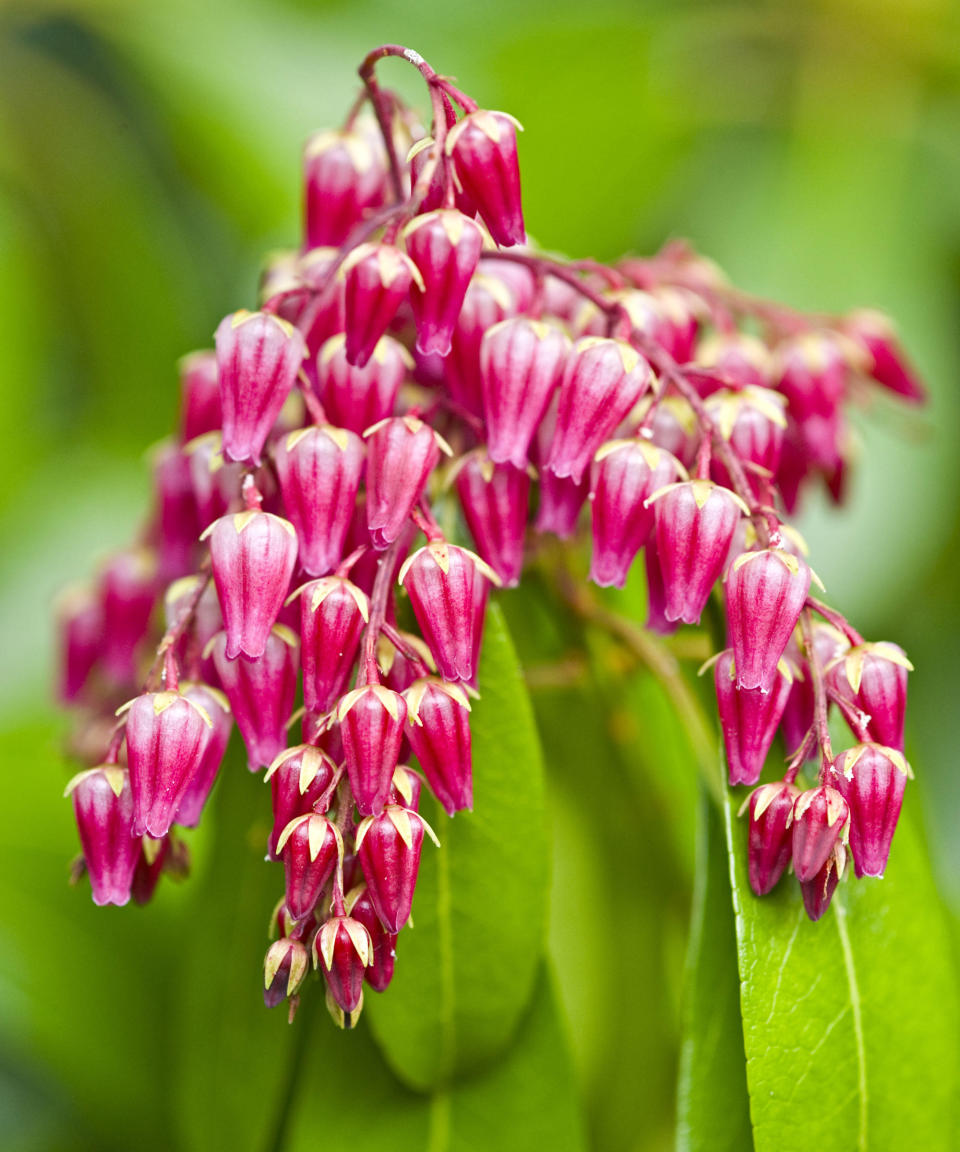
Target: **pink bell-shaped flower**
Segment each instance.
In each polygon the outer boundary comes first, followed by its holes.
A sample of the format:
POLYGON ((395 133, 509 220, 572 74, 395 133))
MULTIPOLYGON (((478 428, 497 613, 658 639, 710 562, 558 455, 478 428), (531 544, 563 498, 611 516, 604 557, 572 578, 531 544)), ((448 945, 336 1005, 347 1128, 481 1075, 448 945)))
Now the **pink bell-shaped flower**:
POLYGON ((811 921, 817 922, 827 910, 846 866, 847 850, 842 841, 837 841, 827 859, 815 875, 808 880, 799 882, 806 912, 811 921))
POLYGON ((76 775, 68 784, 65 794, 71 796, 82 848, 85 867, 91 881, 94 901, 97 905, 113 904, 124 905, 129 901, 133 877, 141 847, 141 839, 133 834, 134 806, 129 774, 121 765, 104 764, 76 775))
POLYGON ((495 465, 483 452, 468 454, 456 474, 456 488, 468 527, 475 542, 478 553, 497 575, 503 587, 514 587, 519 583, 524 557, 524 546, 528 514, 530 475, 526 468, 518 468, 510 464, 495 465))
POLYGON ((471 280, 451 336, 450 352, 440 359, 443 382, 455 402, 468 412, 476 416, 483 415, 483 389, 481 371, 481 348, 486 331, 516 311, 515 299, 510 289, 501 279, 477 272, 471 280))
POLYGON ((225 459, 259 466, 264 444, 297 378, 306 350, 304 339, 297 329, 274 314, 241 310, 224 318, 218 327, 215 335, 223 424, 223 451, 225 459))
POLYGON ((757 896, 766 895, 775 887, 790 862, 792 850, 792 821, 794 805, 801 792, 797 787, 784 781, 760 786, 749 797, 748 871, 751 888, 757 896))
POLYGON ((579 483, 600 446, 626 417, 653 381, 652 371, 646 360, 625 341, 596 337, 586 337, 577 341, 566 363, 560 389, 556 428, 545 467, 561 478, 569 477, 579 483))
POLYGON ((345 336, 341 333, 332 336, 323 344, 317 357, 317 387, 328 419, 334 424, 359 435, 393 413, 400 388, 413 365, 411 355, 400 343, 389 336, 382 336, 362 367, 351 364, 347 357, 345 336))
POLYGON ((176 812, 175 823, 185 827, 196 827, 199 823, 202 811, 212 789, 223 760, 233 725, 232 713, 227 699, 222 692, 205 684, 182 681, 178 688, 184 697, 200 706, 211 719, 212 725, 199 766, 189 782, 176 812))
POLYGON ((273 942, 267 952, 264 963, 264 1002, 267 1008, 277 1007, 284 999, 290 999, 296 996, 305 979, 310 967, 309 954, 305 945, 298 939, 286 937, 273 942))
POLYGON ((179 806, 190 783, 200 768, 213 726, 212 719, 201 705, 175 690, 143 694, 125 706, 127 754, 133 798, 133 831, 136 836, 147 834, 157 839, 165 836, 174 820, 179 806))
POLYGON ((908 672, 913 667, 900 647, 888 642, 858 645, 834 658, 827 668, 825 678, 828 690, 833 698, 855 706, 867 718, 867 729, 872 742, 902 751, 904 743, 904 726, 908 672))
POLYGON ((399 581, 407 591, 418 624, 442 678, 452 681, 472 681, 476 671, 475 652, 476 621, 473 610, 476 582, 486 580, 496 585, 500 582, 492 569, 479 558, 465 549, 435 540, 415 553, 401 567, 399 581))
POLYGON ((99 594, 104 626, 101 666, 109 679, 117 684, 131 684, 137 681, 137 652, 148 633, 158 591, 157 557, 153 551, 140 548, 118 553, 109 558, 102 570, 99 582, 99 594))
POLYGON ((402 695, 378 684, 368 684, 350 692, 341 699, 337 712, 343 743, 343 750, 347 773, 357 807, 363 816, 379 813, 387 802, 399 757, 407 712, 406 703, 402 695))
POLYGON ((317 813, 310 813, 293 819, 282 832, 277 842, 277 854, 283 859, 285 868, 285 904, 290 916, 296 921, 301 921, 313 912, 327 883, 339 861, 343 860, 343 841, 337 826, 325 816, 317 813))
POLYGON ((442 209, 416 216, 404 229, 403 238, 407 251, 420 271, 422 286, 414 284, 411 289, 411 299, 417 328, 417 349, 424 354, 435 352, 445 356, 450 349, 451 337, 471 278, 476 270, 483 244, 483 234, 477 223, 454 209, 442 209))
POLYGON ((309 713, 323 713, 330 709, 343 692, 351 673, 363 630, 369 619, 369 602, 367 596, 355 585, 345 578, 333 576, 310 582, 299 590, 301 613, 301 661, 303 669, 304 704, 309 713))
MULTIPOLYGON (((469 720, 470 706, 466 692, 458 685, 431 678, 417 680, 404 694, 407 704, 407 734, 410 744, 431 789, 449 816, 460 810, 471 810, 473 803, 471 737, 469 720)), ((407 807, 417 807, 407 802, 407 807)))
POLYGON ((306 143, 303 160, 305 239, 307 249, 327 246, 338 247, 345 242, 353 229, 368 212, 384 204, 387 192, 387 173, 385 156, 375 137, 361 130, 316 133, 306 143))
POLYGON ((299 548, 299 564, 310 576, 323 576, 337 568, 343 558, 345 544, 363 472, 365 453, 363 442, 355 433, 328 425, 321 425, 292 432, 276 448, 274 457, 285 510, 296 531, 299 548))
POLYGON ((216 354, 211 348, 191 353, 181 358, 179 363, 181 394, 180 423, 180 443, 184 445, 202 435, 221 430, 222 420, 216 354))
POLYGON ((836 758, 830 782, 846 799, 850 813, 850 846, 857 876, 882 876, 886 866, 894 833, 899 819, 905 787, 911 769, 899 750, 871 743, 845 750, 836 758))
POLYGON ((774 678, 765 689, 737 687, 734 655, 729 649, 721 653, 714 666, 714 674, 718 708, 724 740, 730 785, 755 784, 760 777, 766 757, 773 743, 792 685, 792 674, 783 660, 774 671, 774 678))
POLYGON ((436 840, 423 818, 416 813, 391 804, 378 815, 366 817, 358 827, 356 835, 357 850, 369 894, 380 921, 387 932, 396 934, 409 920, 420 860, 424 829, 436 840))
POLYGON ((289 823, 296 818, 314 811, 324 813, 329 809, 340 775, 334 762, 326 752, 311 745, 298 745, 280 752, 268 769, 264 780, 270 781, 273 818, 273 826, 268 843, 268 856, 277 859, 277 844, 282 833, 289 823))
POLYGON ((423 492, 429 477, 439 458, 441 447, 449 453, 449 449, 432 428, 415 417, 405 416, 385 420, 366 431, 368 447, 366 518, 375 548, 383 550, 399 537, 413 509, 423 492))
POLYGON ((89 589, 76 587, 67 590, 58 598, 56 608, 60 658, 59 699, 66 704, 73 704, 82 698, 102 650, 104 634, 103 611, 99 600, 89 589))
POLYGON ((393 978, 396 953, 396 935, 385 930, 377 914, 370 896, 365 885, 360 885, 349 894, 346 901, 346 908, 350 916, 361 923, 367 930, 371 938, 372 950, 364 975, 365 980, 376 992, 382 992, 388 987, 393 978))
POLYGON ((849 826, 849 808, 845 799, 835 788, 824 784, 802 793, 796 800, 793 813, 792 856, 795 872, 800 883, 812 881, 827 862, 838 842, 847 838, 849 826))
POLYGON ((344 319, 346 360, 352 365, 361 368, 367 363, 377 344, 388 328, 402 303, 407 299, 411 286, 415 282, 422 288, 420 272, 409 256, 392 244, 362 244, 351 252, 341 267, 341 273, 345 278, 345 312, 344 319))
POLYGON ((364 973, 373 958, 373 944, 368 930, 360 921, 348 916, 334 916, 326 921, 314 938, 312 947, 315 967, 323 973, 330 996, 349 1021, 349 1027, 354 1023, 349 1018, 361 1010, 364 973))
POLYGON ((505 113, 481 109, 467 114, 448 133, 445 150, 453 158, 459 183, 476 206, 495 243, 505 247, 525 242, 525 230, 522 210, 516 133, 520 125, 513 117, 505 113))
POLYGON ((784 550, 770 548, 741 554, 732 564, 726 577, 725 594, 728 638, 732 646, 739 688, 767 690, 805 604, 811 581, 810 569, 803 560, 784 550))
POLYGON ((844 323, 844 330, 851 339, 865 350, 868 356, 867 372, 874 381, 908 402, 920 404, 925 401, 927 393, 915 370, 906 357, 890 320, 882 313, 871 310, 858 310, 851 314, 844 323))

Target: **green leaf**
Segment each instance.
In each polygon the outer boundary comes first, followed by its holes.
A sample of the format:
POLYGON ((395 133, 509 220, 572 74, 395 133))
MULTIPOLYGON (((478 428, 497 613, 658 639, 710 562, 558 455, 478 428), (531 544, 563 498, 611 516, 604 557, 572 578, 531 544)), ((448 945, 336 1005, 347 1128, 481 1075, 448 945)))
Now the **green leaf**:
POLYGON ((731 900, 722 818, 714 805, 701 795, 697 835, 696 881, 687 967, 683 1041, 678 1092, 677 1152, 741 1152, 752 1147, 752 1140, 741 1022, 735 927, 731 900))
POLYGON ((823 919, 814 925, 804 916, 798 884, 789 877, 768 898, 756 899, 748 888, 745 827, 735 819, 730 795, 725 810, 736 919, 744 1039, 756 1152, 849 1152, 853 1149, 881 1152, 921 1147, 926 1152, 956 1148, 956 1098, 958 1083, 958 996, 948 928, 918 831, 909 818, 902 819, 884 879, 856 881, 849 872, 823 919))
POLYGON ((377 1040, 393 1070, 414 1088, 429 1088, 488 1063, 507 1044, 532 993, 537 966, 543 948, 549 875, 542 760, 532 712, 515 653, 498 605, 489 608, 479 674, 482 698, 474 703, 472 718, 475 811, 447 820, 438 806, 425 798, 423 810, 440 837, 440 850, 425 844, 413 910, 414 925, 399 936, 396 974, 388 996, 370 999, 367 1010, 377 1040))
POLYGON ((568 1051, 550 979, 543 970, 512 1045, 492 1068, 427 1095, 410 1090, 393 1075, 377 1049, 363 1018, 355 1033, 338 1034, 325 1018, 320 996, 311 996, 310 1038, 291 1123, 287 1152, 310 1152, 319 1147, 364 1152, 489 1152, 526 1152, 537 1148, 558 1152, 581 1152, 585 1145, 568 1051))

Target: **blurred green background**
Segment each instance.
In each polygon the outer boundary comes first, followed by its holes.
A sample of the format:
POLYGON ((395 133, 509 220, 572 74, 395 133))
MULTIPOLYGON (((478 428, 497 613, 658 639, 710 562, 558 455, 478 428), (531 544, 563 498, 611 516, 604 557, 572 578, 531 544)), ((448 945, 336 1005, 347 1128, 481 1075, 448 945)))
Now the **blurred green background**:
MULTIPOLYGON (((958 444, 960 345, 960 6, 947 0, 824 0, 820 3, 570 2, 392 3, 224 0, 131 4, 92 2, 0 6, 0 443, 6 483, 0 489, 0 722, 6 790, 0 834, 0 1125, 13 1149, 95 1147, 176 1146, 166 1098, 179 1053, 136 1024, 167 1004, 164 959, 194 946, 179 911, 186 890, 171 889, 149 913, 96 913, 84 895, 64 889, 75 841, 56 751, 62 728, 51 706, 51 599, 59 586, 89 574, 97 557, 131 537, 147 506, 146 448, 169 430, 176 407, 176 359, 207 343, 222 314, 252 303, 262 253, 297 243, 300 144, 312 129, 338 124, 353 98, 355 65, 377 42, 409 43, 485 105, 513 112, 525 126, 521 154, 527 226, 543 247, 604 259, 656 249, 667 236, 686 236, 745 288, 817 310, 873 305, 891 312, 931 389, 931 407, 918 415, 881 399, 857 420, 864 453, 841 511, 811 500, 800 523, 831 598, 867 636, 897 640, 915 661, 907 747, 918 777, 906 803, 925 821, 944 897, 960 909, 960 744, 958 444), (102 1025, 111 1006, 128 1020, 134 1060, 102 1025), (149 982, 127 967, 137 955, 149 982)), ((591 1134, 598 1148, 670 1147, 682 965, 692 870, 692 767, 684 784, 683 746, 661 750, 666 781, 630 764, 631 716, 621 709, 607 726, 587 699, 569 735, 569 699, 542 687, 534 694, 551 768, 555 869, 551 944, 591 1134), (600 812, 581 808, 584 765, 606 754, 625 760, 614 829, 586 827, 600 812), (624 954, 611 964, 568 918, 570 905, 595 907, 624 954)), ((532 662, 563 654, 565 641, 543 621, 538 648, 521 630, 517 642, 532 662)), ((388 62, 381 75, 422 107, 423 91, 400 62, 388 62)))

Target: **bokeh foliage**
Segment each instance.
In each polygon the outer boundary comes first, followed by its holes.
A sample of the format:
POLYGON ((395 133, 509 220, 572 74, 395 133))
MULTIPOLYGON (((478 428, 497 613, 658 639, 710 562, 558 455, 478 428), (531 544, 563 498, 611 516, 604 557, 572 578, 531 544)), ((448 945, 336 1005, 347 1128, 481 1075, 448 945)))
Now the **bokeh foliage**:
MULTIPOLYGON (((5 485, 0 493, 0 623, 4 640, 0 726, 7 788, 0 835, 4 928, 0 940, 0 1125, 13 1149, 121 1148, 138 1132, 143 1147, 189 1147, 190 1114, 177 1105, 206 1073, 196 1042, 231 1016, 256 1012, 258 947, 248 933, 276 886, 255 860, 231 899, 199 916, 197 903, 221 865, 218 844, 263 785, 237 776, 195 844, 196 874, 188 886, 163 890, 149 912, 100 910, 63 886, 74 839, 57 750, 60 725, 50 708, 50 596, 134 532, 148 495, 143 449, 168 431, 176 405, 175 360, 206 343, 224 312, 252 301, 261 253, 296 240, 299 146, 310 130, 338 123, 351 99, 355 64, 378 41, 409 42, 484 102, 519 116, 528 226, 543 246, 607 259, 684 234, 747 287, 813 309, 875 304, 894 314, 933 391, 930 411, 918 417, 881 401, 860 422, 864 451, 847 506, 838 513, 812 500, 802 524, 831 598, 865 633, 898 641, 915 661, 907 749, 919 777, 908 793, 910 852, 926 826, 942 893, 960 905, 960 789, 955 651, 960 631, 957 432, 960 311, 960 9, 948 0, 822 0, 818 3, 569 2, 464 4, 177 1, 152 5, 80 0, 0 8, 0 384, 5 485), (223 973, 216 1002, 176 983, 186 958, 202 974, 223 973)), ((548 947, 591 1141, 598 1148, 660 1149, 672 1146, 696 812, 695 754, 653 680, 623 674, 617 651, 554 612, 537 587, 502 601, 528 674, 545 754, 554 864, 548 947)), ((328 1108, 334 1092, 358 1092, 316 1005, 296 1027, 321 1038, 304 1072, 328 1108), (324 1053, 338 1072, 325 1087, 324 1053)), ((276 1015, 261 1014, 258 1075, 283 1079, 296 1041, 276 1015)), ((417 1134, 422 1100, 370 1070, 372 1103, 417 1134)), ((562 1047, 546 976, 528 1017, 530 1051, 562 1047)), ((475 1100, 435 1106, 427 1127, 486 1106, 475 1100)), ((274 1092, 261 1111, 233 1121, 241 1133, 270 1126, 274 1092)), ((423 96, 398 62, 383 70, 414 101, 423 96)), ((296 1112, 292 1146, 309 1140, 311 1116, 296 1112)), ((537 1086, 543 1100, 569 1098, 561 1079, 537 1086)), ((926 979, 908 960, 897 965, 903 986, 926 979)), ((364 1069, 369 1035, 345 1038, 364 1069)))

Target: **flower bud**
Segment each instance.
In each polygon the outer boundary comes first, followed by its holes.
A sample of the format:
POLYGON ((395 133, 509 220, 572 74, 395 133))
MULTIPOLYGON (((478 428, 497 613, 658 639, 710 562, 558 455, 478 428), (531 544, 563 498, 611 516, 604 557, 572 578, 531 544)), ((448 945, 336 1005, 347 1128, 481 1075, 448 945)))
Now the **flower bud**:
POLYGON ((264 444, 295 382, 306 351, 304 339, 297 329, 274 314, 241 310, 224 318, 215 334, 221 403, 223 415, 223 451, 226 459, 246 464, 259 465, 264 444))
POLYGON ((352 251, 340 268, 345 280, 345 352, 348 363, 362 368, 366 364, 379 340, 384 335, 400 306, 406 299, 413 282, 420 279, 419 271, 411 259, 393 244, 362 244, 352 251))
POLYGON ((347 1017, 359 1012, 362 1005, 362 990, 364 971, 373 958, 373 944, 368 930, 360 921, 348 916, 336 916, 326 920, 314 938, 312 949, 315 967, 322 971, 332 998, 347 1017))
POLYGON ((412 285, 411 298, 417 329, 417 349, 424 354, 435 352, 444 355, 449 352, 451 336, 470 280, 476 270, 483 244, 482 231, 475 222, 454 209, 442 209, 416 216, 404 229, 403 238, 408 252, 421 273, 422 288, 417 284, 412 285))
POLYGON ((530 483, 528 470, 508 464, 495 465, 483 452, 466 455, 456 475, 456 487, 467 524, 481 557, 495 572, 504 588, 518 585, 523 565, 530 483))
POLYGON ((342 577, 325 577, 307 584, 299 591, 301 607, 301 660, 303 668, 304 702, 307 712, 320 713, 328 711, 343 692, 351 673, 364 628, 369 619, 369 602, 367 596, 354 584, 342 577))
POLYGON ((792 851, 793 864, 798 880, 802 883, 813 880, 826 863, 838 842, 847 838, 849 822, 849 809, 846 801, 836 789, 825 785, 804 792, 796 799, 793 816, 792 851))
MULTIPOLYGON (((771 477, 775 475, 780 465, 784 434, 787 424, 784 398, 769 388, 748 387, 734 393, 724 390, 716 393, 709 398, 705 406, 713 424, 741 460, 755 466, 771 477)), ((715 457, 710 472, 718 482, 728 487, 733 486, 723 462, 715 457)), ((747 470, 747 477, 757 494, 758 488, 757 478, 752 470, 747 470)))
POLYGON ((182 629, 179 641, 172 650, 180 668, 187 669, 190 677, 216 686, 219 681, 213 662, 206 654, 206 650, 213 638, 224 627, 215 585, 206 575, 198 574, 181 578, 168 586, 164 595, 164 613, 165 627, 169 630, 177 628, 182 629), (191 622, 184 627, 183 615, 192 610, 191 622), (198 582, 203 582, 204 587, 197 601, 196 596, 198 582))
POLYGON ((648 499, 655 505, 657 550, 666 595, 665 616, 668 621, 680 620, 689 624, 697 624, 715 583, 722 572, 741 515, 749 510, 734 493, 705 479, 670 485, 648 499))
POLYGON ((475 673, 475 640, 478 627, 482 627, 482 614, 478 621, 475 611, 475 584, 485 579, 495 584, 499 583, 497 575, 479 558, 465 549, 438 540, 419 550, 405 562, 400 572, 399 581, 407 591, 418 624, 442 678, 451 681, 471 681, 475 673))
POLYGON ((57 622, 60 653, 59 699, 65 704, 73 704, 82 698, 93 670, 100 656, 104 641, 104 621, 101 603, 88 588, 73 588, 62 594, 57 603, 57 622))
POLYGON ((924 403, 927 394, 926 390, 912 366, 907 359, 890 320, 881 313, 871 310, 858 310, 847 317, 844 323, 844 332, 857 344, 865 350, 868 356, 867 373, 879 384, 910 403, 924 403))
POLYGON ((318 903, 324 887, 343 855, 343 845, 340 833, 335 824, 325 816, 314 812, 296 818, 289 823, 278 838, 277 853, 283 858, 285 869, 285 906, 293 919, 299 921, 310 915, 318 903))
POLYGON ((343 558, 345 543, 363 471, 365 451, 359 436, 348 430, 327 425, 295 430, 277 446, 274 456, 285 510, 296 531, 300 565, 310 576, 323 576, 337 568, 343 558))
POLYGON ((789 864, 792 850, 792 815, 795 802, 801 793, 794 785, 782 781, 764 785, 752 792, 749 798, 749 830, 748 865, 750 886, 757 896, 764 896, 773 889, 789 864))
POLYGON ((577 483, 581 480, 600 445, 610 436, 652 383, 653 378, 649 363, 625 341, 587 336, 578 341, 567 359, 560 389, 556 428, 545 467, 561 478, 570 477, 577 483))
POLYGON ((365 885, 361 885, 349 894, 346 901, 346 907, 350 916, 364 926, 369 934, 372 946, 370 958, 364 974, 364 979, 377 992, 385 991, 393 978, 396 953, 396 934, 389 933, 383 928, 372 901, 365 885))
POLYGON ((156 838, 166 836, 189 784, 199 771, 213 725, 211 718, 200 704, 174 691, 144 693, 126 706, 126 740, 131 789, 133 794, 133 831, 136 836, 147 834, 156 838))
POLYGON ((775 375, 780 376, 776 387, 787 399, 789 413, 797 423, 803 425, 812 420, 832 420, 845 394, 851 370, 851 347, 849 341, 839 334, 826 331, 810 331, 783 341, 777 348, 775 375))
POLYGON ((198 768, 190 779, 176 812, 175 822, 181 826, 192 827, 198 826, 203 808, 212 789, 222 762, 233 726, 233 718, 227 698, 220 691, 205 684, 185 682, 180 682, 180 691, 183 697, 199 706, 210 717, 212 724, 198 768))
POLYGON ((772 366, 770 354, 765 344, 756 337, 740 332, 725 333, 715 332, 700 343, 696 353, 696 364, 707 370, 703 375, 715 381, 713 387, 701 388, 701 394, 706 396, 720 388, 733 388, 737 390, 747 387, 762 389, 769 387, 772 366))
POLYGON ((726 579, 725 592, 728 637, 733 649, 738 688, 767 690, 805 604, 811 581, 810 569, 802 559, 779 549, 767 549, 743 553, 732 563, 726 579))
POLYGON ((668 620, 666 613, 667 602, 663 576, 657 549, 656 533, 649 538, 644 550, 645 571, 647 588, 647 609, 646 628, 658 635, 670 635, 678 629, 678 620, 668 620))
MULTIPOLYGON (((473 802, 472 777, 471 736, 469 721, 470 705, 465 691, 458 685, 431 678, 416 681, 404 694, 407 704, 407 733, 410 744, 431 789, 449 816, 462 809, 471 810, 473 802)), ((408 803, 406 807, 417 807, 408 803)))
POLYGON ((833 697, 851 703, 866 716, 870 738, 875 743, 902 751, 904 742, 904 725, 908 671, 912 670, 912 666, 901 648, 891 642, 857 645, 834 659, 827 669, 825 677, 828 690, 833 697))
POLYGON ((191 489, 196 509, 199 535, 200 528, 213 522, 238 505, 244 469, 240 463, 225 463, 222 452, 222 433, 210 432, 191 441, 184 448, 188 463, 191 489))
POLYGON ((303 168, 304 187, 305 241, 308 248, 327 246, 338 247, 346 241, 354 227, 371 211, 384 203, 387 191, 385 158, 374 137, 358 130, 338 132, 322 132, 311 136, 304 149, 303 168))
POLYGON ((440 445, 446 446, 429 425, 412 416, 387 419, 367 430, 365 436, 368 440, 367 495, 366 511, 367 523, 375 548, 382 551, 398 538, 423 491, 431 472, 439 459, 440 445))
POLYGON ((299 939, 283 938, 273 942, 267 952, 264 963, 264 1002, 267 1008, 274 1008, 285 999, 291 999, 297 994, 309 970, 310 961, 308 951, 299 939))
POLYGON ((825 862, 812 878, 800 883, 805 909, 809 918, 815 922, 820 919, 828 907, 845 868, 846 856, 846 847, 839 840, 834 846, 825 862))
POLYGON ((491 460, 497 463, 510 463, 519 469, 527 466, 530 447, 538 427, 560 382, 571 347, 569 339, 559 328, 523 316, 505 320, 487 329, 480 346, 480 368, 483 393, 483 410, 487 427, 487 446, 491 460))
POLYGON ((451 346, 447 355, 442 358, 442 381, 454 401, 467 411, 476 416, 483 415, 483 386, 481 372, 481 350, 485 333, 515 311, 514 295, 502 280, 478 272, 472 277, 451 336, 451 346))
MULTIPOLYGON (((445 191, 443 173, 443 166, 438 157, 424 195, 419 204, 419 212, 425 213, 442 208, 445 202, 445 191)), ((431 158, 435 142, 433 137, 427 136, 417 141, 408 154, 410 168, 411 181, 414 186, 420 181, 421 175, 431 158)), ((454 206, 464 215, 471 218, 476 217, 476 208, 468 194, 461 188, 454 181, 454 206)))
POLYGON ((356 837, 357 850, 372 903, 385 930, 396 934, 409 920, 420 860, 421 850, 426 822, 418 814, 391 804, 378 815, 366 817, 358 827, 356 837))
POLYGON ((179 362, 181 395, 180 424, 180 444, 184 445, 202 435, 221 430, 222 420, 216 354, 211 348, 186 354, 179 362))
POLYGON ((167 442, 155 453, 153 471, 155 510, 151 536, 157 549, 160 580, 165 583, 195 570, 197 557, 197 538, 204 525, 200 522, 192 481, 190 456, 173 442, 167 442))
POLYGON ((299 745, 282 751, 270 765, 265 777, 271 784, 273 827, 268 843, 268 854, 271 859, 277 859, 277 844, 282 833, 292 820, 313 811, 324 813, 330 808, 334 790, 340 779, 335 763, 323 750, 309 745, 299 745))
POLYGON ((764 689, 746 689, 737 687, 734 655, 729 649, 722 653, 713 666, 719 714, 723 733, 730 784, 755 784, 761 775, 766 757, 773 743, 792 686, 792 675, 784 662, 775 668, 772 682, 764 689))
POLYGON ((845 750, 836 758, 830 782, 846 798, 850 813, 850 846, 857 876, 882 876, 886 866, 893 837, 899 817, 907 778, 911 771, 900 750, 871 743, 845 750))
POLYGON ((394 773, 388 804, 395 804, 418 812, 422 788, 422 780, 419 774, 406 765, 399 765, 394 773))
POLYGON ((398 762, 407 710, 403 696, 378 684, 368 684, 343 696, 338 707, 337 716, 340 723, 346 769, 357 807, 362 815, 379 813, 387 801, 398 762))
POLYGON ((290 630, 281 625, 275 625, 268 636, 263 655, 255 660, 240 658, 233 661, 226 656, 226 636, 221 632, 212 643, 213 658, 221 685, 229 701, 247 750, 249 767, 252 772, 270 764, 287 745, 287 725, 293 711, 296 692, 298 667, 297 638, 290 630))
POLYGON ((204 534, 210 536, 211 566, 224 621, 227 659, 233 660, 242 654, 252 660, 263 656, 270 630, 276 622, 288 591, 290 579, 296 563, 298 542, 294 525, 281 517, 254 509, 223 517, 208 528, 204 534))
POLYGON ((446 141, 446 153, 453 158, 459 183, 476 206, 495 243, 505 247, 523 243, 525 236, 521 199, 516 134, 519 123, 508 114, 480 109, 465 116, 451 129, 446 141))
POLYGON ((136 651, 148 633, 158 590, 156 555, 148 549, 132 549, 112 556, 102 570, 99 583, 99 592, 104 621, 102 667, 109 678, 117 684, 134 683, 137 679, 136 651))
POLYGON ((559 478, 549 471, 543 470, 539 478, 539 501, 534 526, 538 533, 551 533, 563 541, 569 539, 576 533, 580 512, 587 499, 589 491, 589 476, 585 474, 578 483, 569 477, 559 478))
POLYGON ((129 901, 134 872, 141 849, 140 839, 133 834, 134 807, 129 773, 117 764, 104 764, 76 775, 68 784, 65 795, 71 795, 86 869, 91 881, 94 901, 97 905, 113 904, 124 905, 129 901))
POLYGON ((593 542, 590 578, 601 587, 624 587, 630 567, 636 555, 646 543, 654 527, 655 511, 645 501, 657 491, 686 475, 682 465, 668 452, 642 440, 619 440, 604 444, 596 455, 592 478, 591 499, 593 542))
POLYGON ((347 358, 345 337, 342 333, 331 336, 322 346, 317 357, 317 386, 327 417, 334 424, 360 436, 368 428, 384 420, 393 413, 399 391, 413 363, 409 353, 399 342, 388 336, 380 337, 364 366, 353 366, 347 358))

